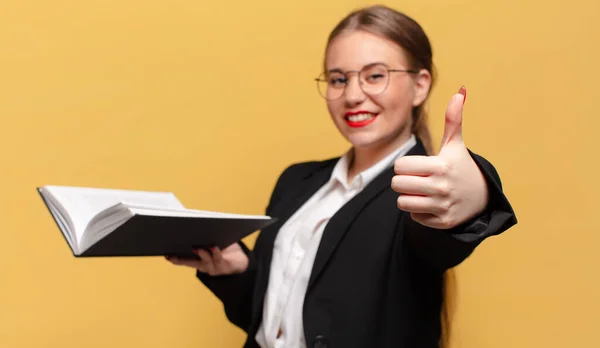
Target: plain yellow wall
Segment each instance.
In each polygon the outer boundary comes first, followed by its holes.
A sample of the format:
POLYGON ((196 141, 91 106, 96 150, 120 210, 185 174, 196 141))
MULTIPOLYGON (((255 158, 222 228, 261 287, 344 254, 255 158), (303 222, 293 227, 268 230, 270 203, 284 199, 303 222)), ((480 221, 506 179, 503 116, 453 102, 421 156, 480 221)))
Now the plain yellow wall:
MULTIPOLYGON (((34 189, 37 185, 56 184, 172 191, 190 208, 262 214, 277 176, 291 162, 336 156, 348 147, 333 127, 313 82, 319 71, 325 39, 335 22, 364 1, 289 1, 267 0, 244 2, 173 0, 52 1, 2 0, 0 9, 0 143, 2 167, 0 203, 0 348, 34 347, 240 347, 245 335, 226 321, 220 304, 195 278, 192 270, 174 267, 161 258, 74 259, 34 189)), ((547 1, 422 1, 385 1, 415 17, 425 28, 431 40, 440 77, 429 101, 436 143, 442 137, 443 113, 449 99, 462 83, 469 93, 464 116, 464 133, 468 146, 495 163, 520 223, 503 236, 489 240, 458 269, 459 297, 454 346, 467 348, 532 347, 599 347, 597 325, 600 308, 598 200, 600 193, 598 154, 600 55, 599 0, 547 1)))

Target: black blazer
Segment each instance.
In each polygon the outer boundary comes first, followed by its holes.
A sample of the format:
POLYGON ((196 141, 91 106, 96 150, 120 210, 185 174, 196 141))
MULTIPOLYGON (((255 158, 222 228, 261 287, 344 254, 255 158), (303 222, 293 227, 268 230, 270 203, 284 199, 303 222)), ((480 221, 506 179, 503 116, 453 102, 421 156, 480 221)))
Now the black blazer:
MULTIPOLYGON (((323 233, 306 292, 303 313, 304 333, 308 347, 324 347, 343 348, 364 347, 437 348, 441 332, 440 313, 443 301, 443 274, 445 270, 458 264, 471 254, 475 247, 487 237, 501 233, 516 223, 516 217, 501 188, 500 178, 492 165, 482 157, 471 154, 487 180, 490 194, 489 204, 485 212, 471 221, 450 230, 435 230, 414 222, 408 213, 399 210, 396 203, 398 194, 391 189, 391 180, 394 175, 393 167, 384 171, 332 217, 323 233)), ((252 252, 240 243, 249 256, 250 263, 246 273, 229 276, 211 276, 197 271, 197 277, 223 302, 227 319, 248 333, 245 348, 259 347, 254 338, 262 320, 263 300, 267 289, 273 245, 278 231, 288 218, 328 180, 338 158, 324 161, 301 163, 290 166, 280 175, 265 213, 279 219, 276 223, 261 231, 252 252)), ((419 141, 406 155, 426 155, 423 144, 419 141)))

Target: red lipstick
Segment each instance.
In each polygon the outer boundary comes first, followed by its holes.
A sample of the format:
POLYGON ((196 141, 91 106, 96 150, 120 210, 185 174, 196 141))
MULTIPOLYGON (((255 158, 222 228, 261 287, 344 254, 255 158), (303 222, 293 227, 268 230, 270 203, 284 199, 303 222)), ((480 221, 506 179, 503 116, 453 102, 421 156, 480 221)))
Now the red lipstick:
POLYGON ((378 115, 367 111, 357 111, 355 112, 348 112, 344 115, 344 119, 349 126, 353 128, 358 128, 363 127, 374 122, 378 115), (357 121, 356 120, 352 121, 350 119, 351 116, 360 115, 370 115, 371 117, 357 121))

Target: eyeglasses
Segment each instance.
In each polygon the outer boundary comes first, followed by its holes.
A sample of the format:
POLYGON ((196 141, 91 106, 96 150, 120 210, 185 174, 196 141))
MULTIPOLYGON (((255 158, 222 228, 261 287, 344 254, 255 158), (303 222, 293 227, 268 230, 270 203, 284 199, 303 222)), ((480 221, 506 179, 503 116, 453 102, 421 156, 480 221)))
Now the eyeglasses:
POLYGON ((391 72, 398 72, 417 73, 417 70, 403 69, 390 69, 385 64, 377 63, 363 67, 360 71, 349 71, 343 72, 339 70, 335 70, 322 73, 316 80, 318 90, 321 96, 328 100, 335 100, 340 98, 344 93, 349 81, 349 75, 352 73, 358 73, 359 85, 362 91, 366 94, 372 96, 380 94, 385 91, 389 83, 389 77, 391 72))

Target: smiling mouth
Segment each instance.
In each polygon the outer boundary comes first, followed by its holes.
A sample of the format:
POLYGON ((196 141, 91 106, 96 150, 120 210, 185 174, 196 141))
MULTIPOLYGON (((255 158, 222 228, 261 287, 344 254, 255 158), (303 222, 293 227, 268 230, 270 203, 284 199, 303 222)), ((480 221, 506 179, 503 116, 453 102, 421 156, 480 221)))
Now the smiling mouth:
POLYGON ((345 114, 344 119, 349 126, 354 128, 363 127, 375 121, 378 115, 366 112, 360 112, 362 113, 350 114, 345 114))

